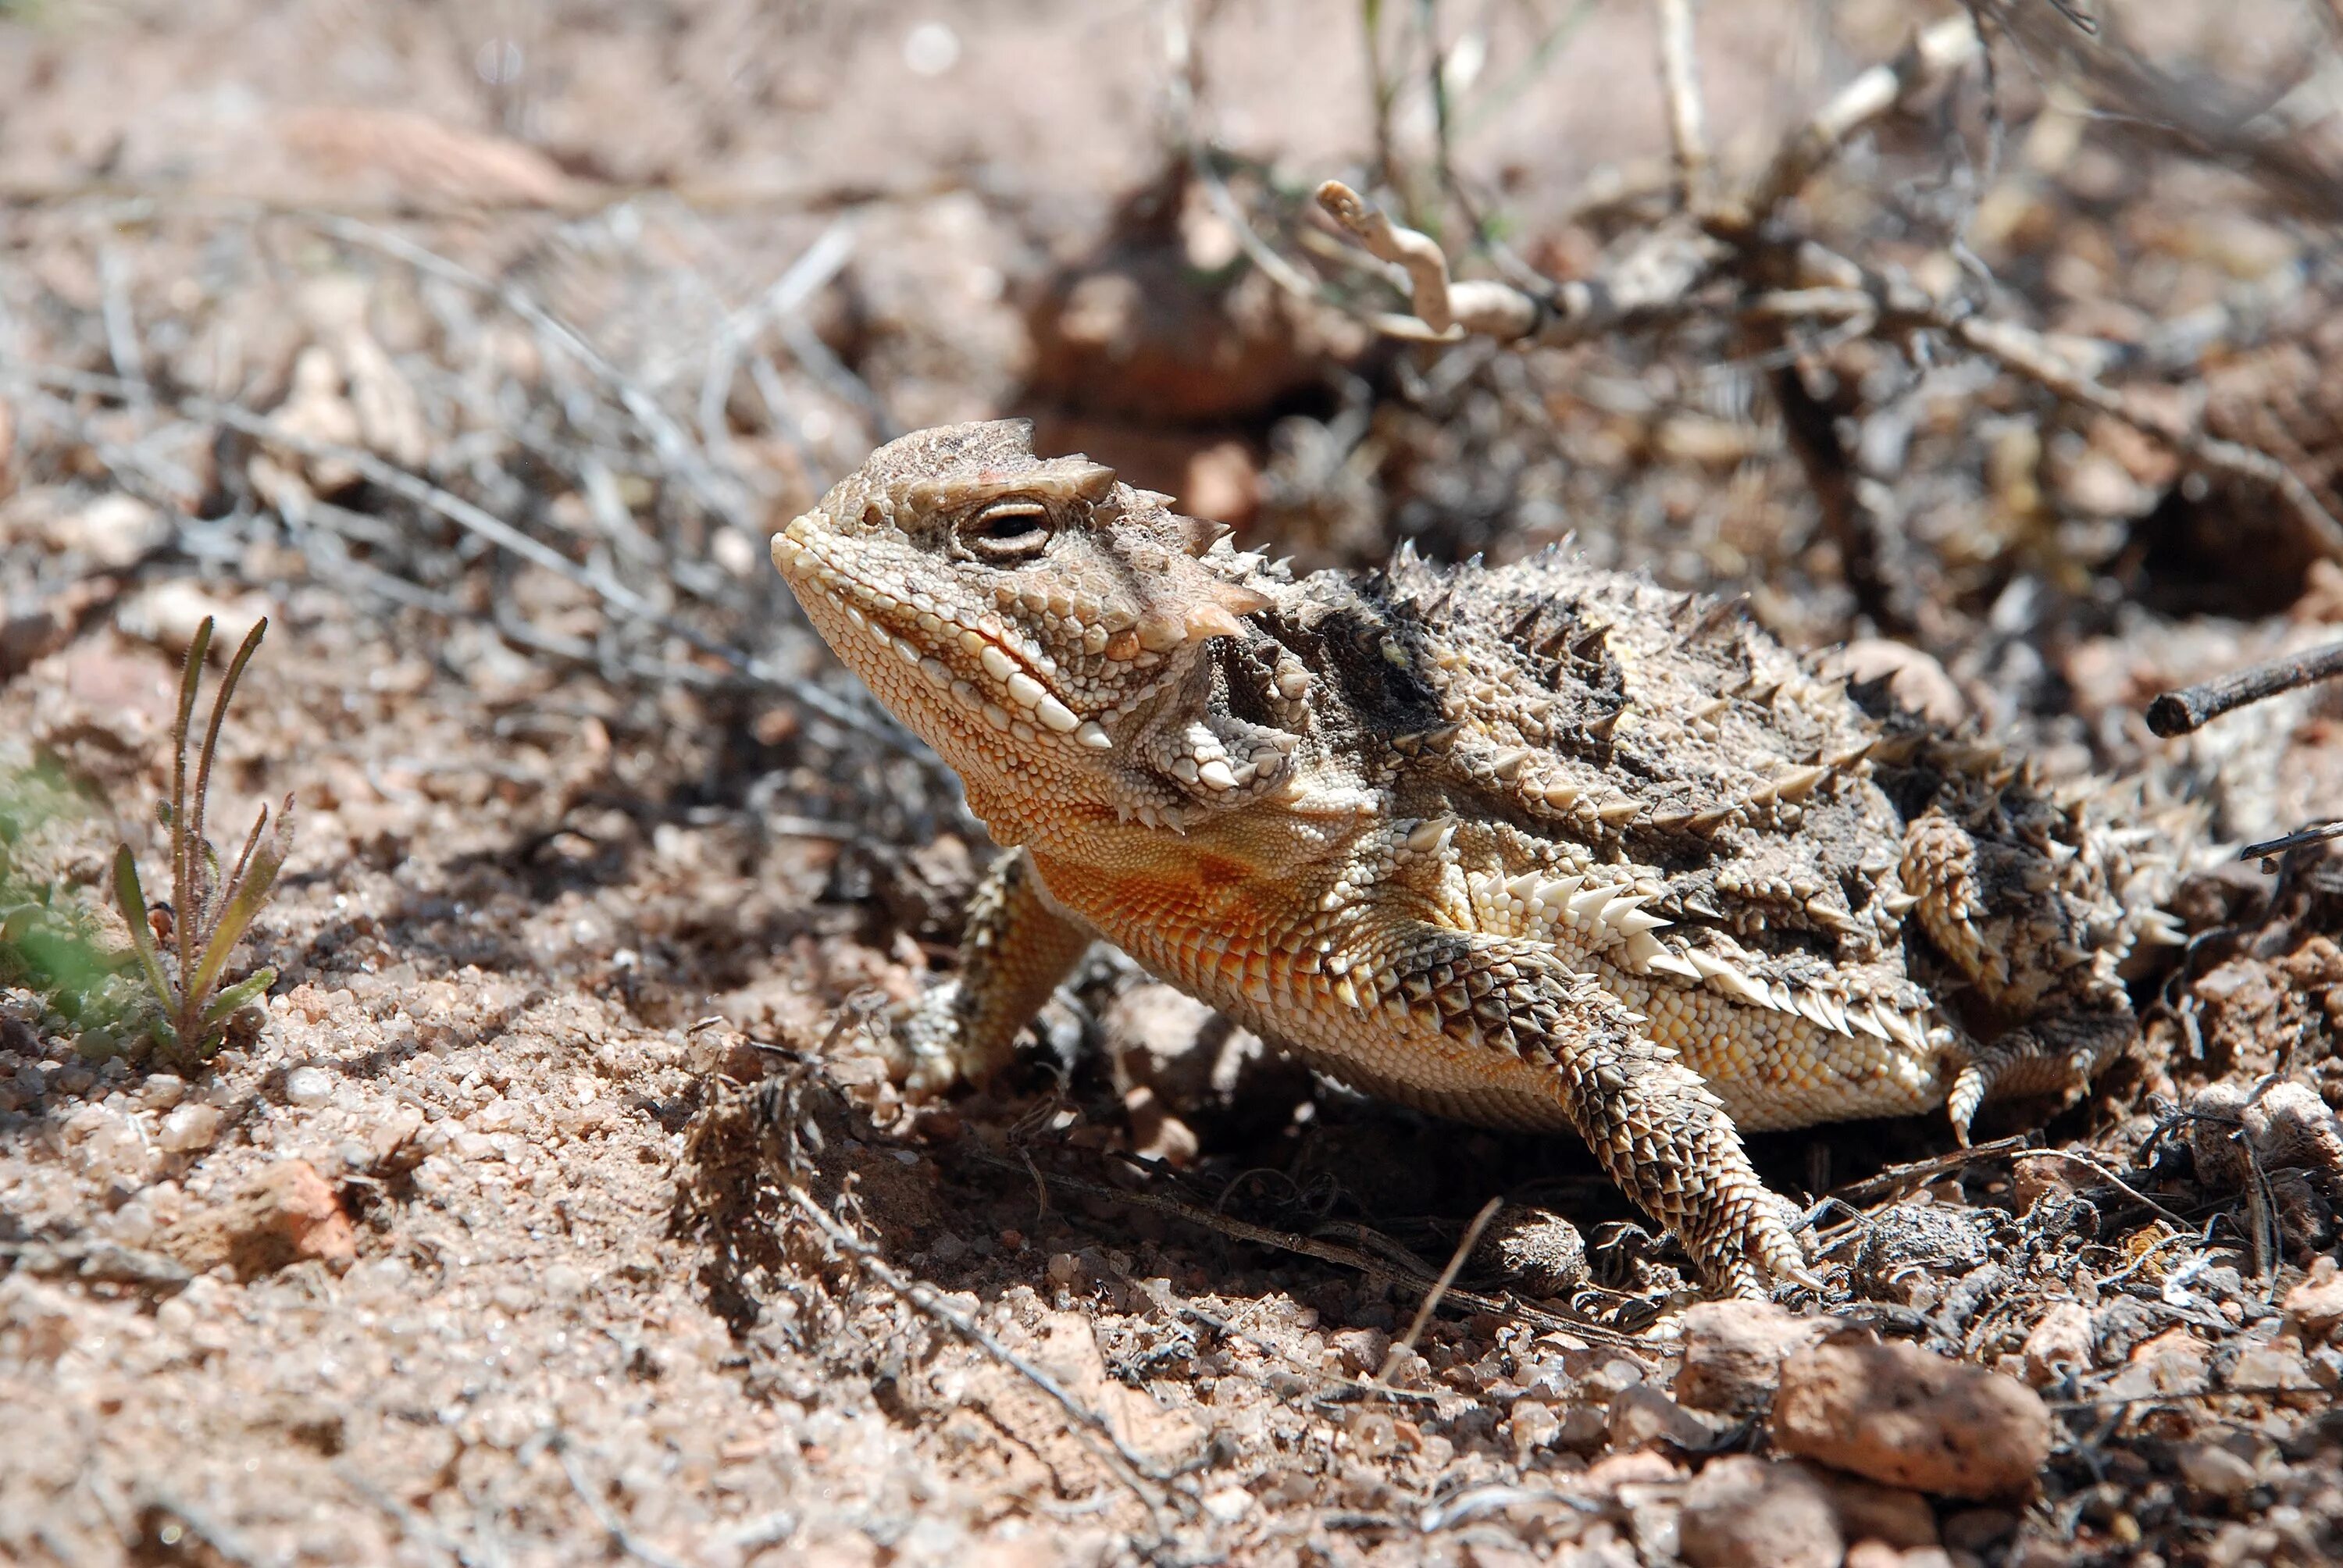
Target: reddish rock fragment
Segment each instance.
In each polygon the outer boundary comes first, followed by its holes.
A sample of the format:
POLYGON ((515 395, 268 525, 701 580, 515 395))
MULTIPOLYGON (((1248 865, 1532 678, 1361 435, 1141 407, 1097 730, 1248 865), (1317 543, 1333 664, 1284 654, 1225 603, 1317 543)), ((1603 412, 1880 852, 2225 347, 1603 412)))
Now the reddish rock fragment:
POLYGON ((1798 1465, 1767 1462, 1747 1455, 1730 1455, 1711 1462, 1684 1491, 1679 1528, 1681 1556, 1694 1568, 1742 1568, 1761 1563, 1772 1568, 1839 1568, 1846 1550, 1830 1493, 1812 1474, 1798 1465))
POLYGON ((350 1222, 330 1184, 306 1161, 286 1160, 270 1166, 227 1202, 181 1220, 158 1238, 158 1248, 198 1272, 227 1263, 240 1278, 248 1280, 312 1258, 339 1271, 356 1259, 355 1239, 350 1222))
POLYGON ((1740 1415, 1761 1410, 1773 1398, 1785 1357, 1817 1342, 1828 1326, 1823 1320, 1798 1317, 1769 1302, 1735 1300, 1698 1303, 1682 1313, 1683 1360, 1674 1385, 1677 1401, 1687 1407, 1740 1415))
POLYGON ((2052 1432, 2049 1412, 2039 1395, 2014 1378, 1949 1360, 1916 1346, 1849 1335, 1797 1353, 1785 1361, 1771 1421, 1776 1447, 1875 1481, 1942 1495, 1990 1498, 2028 1492, 2049 1454, 2052 1432))
POLYGON ((2283 1307, 2288 1318, 2308 1344, 2333 1338, 2343 1329, 2343 1274, 2333 1257, 2320 1257, 2312 1266, 2308 1277, 2291 1290, 2284 1299, 2283 1307))
POLYGON ((2038 1388, 2052 1384, 2067 1373, 2091 1370, 2094 1342, 2090 1312, 2077 1302, 2061 1302, 2052 1305, 2027 1334, 2021 1352, 2026 1382, 2038 1388))

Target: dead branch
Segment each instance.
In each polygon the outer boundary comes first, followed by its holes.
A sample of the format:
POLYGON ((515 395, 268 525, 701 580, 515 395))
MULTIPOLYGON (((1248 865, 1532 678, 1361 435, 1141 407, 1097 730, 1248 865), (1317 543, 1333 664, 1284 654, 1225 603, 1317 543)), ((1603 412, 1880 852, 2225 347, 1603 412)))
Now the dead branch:
POLYGON ((1404 1355, 1411 1353, 1480 1239, 1504 1203, 1501 1195, 1488 1200, 1472 1220, 1437 1280, 1423 1297, 1402 1338, 1392 1345, 1377 1375, 1380 1382, 1388 1382, 1404 1355))
POLYGON ((2267 661, 2195 686, 2159 695, 2148 705, 2145 719, 2154 734, 2167 738, 2187 735, 2233 709, 2343 673, 2343 642, 2267 661))
POLYGON ((1151 1463, 1127 1445, 1101 1414, 1090 1409, 1046 1371, 1008 1347, 974 1320, 949 1304, 930 1285, 906 1278, 888 1262, 879 1250, 825 1210, 802 1186, 789 1181, 785 1188, 792 1206, 817 1229, 831 1251, 850 1257, 858 1268, 910 1306, 1013 1371, 1066 1412, 1078 1437, 1092 1449, 1111 1475, 1139 1500, 1155 1523, 1159 1539, 1169 1535, 1163 1523, 1168 1498, 1184 1495, 1164 1491, 1151 1463))
MULTIPOLYGON (((154 394, 156 402, 187 418, 233 428, 263 443, 315 461, 336 463, 503 549, 583 588, 606 606, 719 660, 750 683, 781 692, 841 726, 900 750, 915 747, 908 736, 806 682, 789 680, 764 660, 672 617, 663 608, 604 572, 580 564, 473 503, 363 448, 312 438, 236 405, 191 395, 154 394)), ((132 388, 122 378, 50 367, 0 361, 0 379, 127 401, 132 388)))
MULTIPOLYGON (((2298 474, 2268 453, 2207 433, 2137 406, 2039 331, 2013 321, 1987 317, 1964 300, 1940 301, 1911 283, 1873 271, 1811 240, 1796 247, 1795 266, 1801 289, 1759 296, 1756 303, 1775 316, 1794 306, 1816 318, 1856 323, 1868 334, 1931 330, 2078 407, 2108 416, 2154 438, 2197 468, 2275 491, 2316 549, 2326 558, 2343 559, 2343 528, 2298 474)), ((2091 357, 2109 364, 2124 357, 2120 345, 2090 343, 2091 357)))
POLYGON ((1443 250, 1429 236, 1393 224, 1388 216, 1340 181, 1328 180, 1315 193, 1319 206, 1375 257, 1401 267, 1409 280, 1413 309, 1432 336, 1453 340, 1475 333, 1506 342, 1536 331, 1545 308, 1544 303, 1508 285, 1484 280, 1453 283, 1443 250))
POLYGON ((1692 307, 1692 296, 1713 276, 1728 254, 1725 246, 1688 226, 1664 226, 1622 254, 1600 276, 1556 284, 1550 297, 1541 297, 1497 280, 1453 281, 1439 245, 1418 231, 1400 226, 1345 184, 1330 180, 1318 187, 1317 203, 1373 256, 1404 268, 1420 331, 1394 334, 1451 342, 1475 334, 1505 343, 1532 337, 1548 347, 1574 343, 1604 332, 1684 314, 1692 307))
MULTIPOLYGON (((1437 1282, 1417 1269, 1401 1269, 1362 1250, 1270 1228, 1154 1193, 1126 1190, 1062 1173, 1048 1171, 980 1152, 970 1157, 975 1163, 1038 1179, 1053 1190, 1158 1212, 1239 1241, 1312 1258, 1354 1271, 1376 1285, 1421 1294, 1428 1292, 1437 1282)), ((1560 1315, 1524 1302, 1511 1295, 1494 1296, 1451 1288, 1444 1292, 1445 1298, 1474 1311, 1496 1313, 1623 1350, 1644 1350, 1644 1342, 1634 1336, 1576 1318, 1560 1315)))
POLYGON ((2280 89, 2240 92, 2237 85, 2179 79, 2127 45, 2103 18, 2099 27, 2085 33, 2049 6, 2010 0, 1972 0, 1979 11, 2036 61, 2057 66, 2124 134, 2237 170, 2301 217, 2325 224, 2343 219, 2343 166, 2320 152, 2278 112, 2316 69, 2317 54, 2306 49, 2293 55, 2298 75, 2280 89))
POLYGON ((1698 212, 1704 206, 1709 156, 1704 112, 1697 73, 1691 0, 1655 0, 1662 75, 1667 108, 1667 118, 1680 208, 1698 212))
POLYGON ((1795 359, 1774 369, 1768 382, 1782 417, 1785 438, 1815 493, 1825 531, 1839 551, 1841 570, 1859 612, 1883 633, 1902 638, 1916 629, 1916 621, 1884 567, 1885 525, 1861 494, 1855 462, 1840 437, 1835 415, 1808 388, 1803 369, 1795 359))
POLYGON ((1823 108, 1785 139, 1746 197, 1741 220, 1752 225, 1762 223, 1814 179, 1862 129, 1936 85, 1950 78, 1983 52, 1971 18, 1966 14, 1939 23, 1922 32, 1892 61, 1869 68, 1845 85, 1823 108))

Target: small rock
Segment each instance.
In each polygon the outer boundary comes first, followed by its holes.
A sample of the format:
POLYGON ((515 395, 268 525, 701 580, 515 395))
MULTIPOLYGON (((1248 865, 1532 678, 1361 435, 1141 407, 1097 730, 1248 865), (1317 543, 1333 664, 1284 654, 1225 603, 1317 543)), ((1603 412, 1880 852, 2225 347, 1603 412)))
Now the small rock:
POLYGON ((2117 1294, 2105 1298, 2092 1314, 2096 1364, 2107 1365, 2127 1359, 2134 1349, 2157 1336, 2167 1319, 2143 1302, 2132 1296, 2117 1294))
POLYGON ((1520 1400, 1511 1405, 1507 1431, 1517 1465, 1525 1463, 1529 1456, 1537 1450, 1552 1446, 1561 1435, 1563 1423, 1551 1406, 1538 1401, 1520 1400))
POLYGON ((1858 1289, 1885 1300, 1914 1305, 1924 1293, 1933 1301, 1943 1284, 1990 1261, 1987 1231, 1991 1222, 1983 1213, 1934 1202, 1907 1202, 1893 1205, 1875 1217, 1857 1251, 1853 1269, 1858 1289))
POLYGON ((177 1105, 165 1116, 158 1129, 156 1141, 167 1152, 190 1152, 208 1148, 216 1138, 225 1115, 220 1107, 200 1102, 177 1105))
POLYGON ((1611 1444, 1617 1452, 1629 1452, 1663 1441, 1688 1452, 1704 1452, 1715 1447, 1722 1429, 1698 1412, 1684 1409, 1664 1392, 1638 1382, 1614 1393, 1609 1406, 1608 1429, 1611 1444))
POLYGON ((2343 1123, 2308 1084, 2282 1081, 2257 1096, 2237 1082, 2223 1081, 2207 1086, 2190 1099, 2187 1141, 2200 1182, 2211 1192, 2243 1191, 2258 1161, 2265 1171, 2295 1169, 2343 1176, 2343 1123))
POLYGON ((1920 1347, 1850 1335, 1795 1353, 1785 1361, 1772 1414, 1773 1438, 1779 1448, 1873 1480, 1934 1493, 1987 1499, 2028 1491, 2049 1455, 2052 1428, 2049 1413, 2038 1394, 2014 1378, 1952 1361, 1920 1347))
POLYGON ((1773 1303, 1738 1300, 1703 1302, 1688 1308, 1681 1316, 1683 1360, 1674 1384, 1678 1402, 1695 1409, 1744 1416, 1764 1408, 1773 1398, 1785 1357, 1817 1342, 1829 1325, 1824 1320, 1799 1317, 1773 1303))
POLYGON ((2297 1169, 2343 1177, 2343 1122, 2313 1089, 2304 1083, 2288 1081, 2273 1085, 2248 1106, 2245 1117, 2246 1133, 2266 1170, 2297 1169))
POLYGON ((121 1181, 134 1184, 146 1169, 148 1155, 143 1135, 132 1119, 105 1105, 85 1105, 64 1123, 63 1141, 76 1169, 98 1181, 121 1181))
POLYGON ((0 1353, 20 1363, 53 1363, 72 1348, 80 1336, 77 1302, 72 1294, 60 1288, 36 1282, 21 1271, 0 1279, 0 1353))
POLYGON ((1501 1275, 1529 1293, 1542 1298, 1562 1295, 1586 1281, 1585 1247, 1581 1232, 1564 1217, 1535 1206, 1506 1205, 1493 1221, 1469 1259, 1473 1268, 1501 1275))
POLYGON ((1874 1539, 1858 1540, 1848 1549, 1845 1560, 1845 1568, 1905 1568, 1906 1558, 1903 1553, 1888 1543, 1874 1539))
POLYGON ((1846 1550, 1829 1493, 1807 1471, 1793 1465, 1772 1463, 1746 1455, 1729 1455, 1712 1461, 1684 1491, 1679 1524, 1680 1553, 1694 1568, 1745 1568, 1754 1563, 1772 1568, 1838 1568, 1846 1550))
POLYGON ((1372 1377, 1378 1373, 1391 1347, 1391 1337, 1382 1330, 1371 1328, 1352 1328, 1336 1331, 1327 1336, 1327 1347, 1337 1354, 1345 1372, 1354 1377, 1372 1377))
POLYGON ((1943 1545, 1949 1551, 1980 1555, 2015 1534, 2019 1523, 2017 1516, 2003 1509, 1965 1509, 1948 1515, 1943 1525, 1943 1545))
POLYGON ((1255 1501, 1252 1493, 1241 1486, 1228 1486, 1207 1493, 1199 1501, 1206 1514, 1222 1524, 1235 1523, 1253 1509, 1255 1501))
POLYGON ((313 1258, 337 1270, 347 1267, 356 1256, 354 1233, 333 1190, 307 1161, 286 1160, 270 1166, 226 1203, 182 1219, 156 1239, 158 1247, 198 1272, 226 1263, 246 1280, 313 1258))
POLYGON ((146 1109, 166 1111, 181 1103, 186 1094, 186 1082, 177 1075, 166 1072, 150 1073, 140 1085, 138 1093, 141 1103, 146 1109))
POLYGON ((284 1083, 284 1095, 288 1103, 297 1106, 313 1107, 326 1103, 333 1097, 334 1081, 331 1075, 317 1066, 304 1066, 295 1069, 287 1074, 284 1083))
POLYGON ((155 584, 123 604, 117 612, 117 623, 129 634, 156 644, 174 656, 186 654, 200 624, 207 617, 216 621, 208 657, 225 662, 256 622, 272 612, 266 598, 253 592, 231 599, 216 596, 192 579, 176 577, 155 584))
POLYGON ((2250 1462, 2218 1444, 2203 1442, 2182 1442, 2175 1452, 2175 1463, 2181 1477, 2192 1490, 2207 1497, 2226 1500, 2243 1495, 2258 1484, 2258 1477, 2250 1462))
POLYGON ((2070 1372, 2088 1372, 2091 1368, 2094 1339, 2090 1312, 2077 1302, 2062 1302, 2053 1304, 2027 1334, 2021 1353, 2026 1381, 2037 1388, 2048 1386, 2070 1372))
POLYGON ((51 519, 46 531, 49 543, 57 548, 77 550, 101 568, 119 570, 136 564, 146 554, 168 540, 172 528, 156 508, 124 491, 112 491, 99 496, 76 511, 62 514, 51 519))
POLYGON ((1202 447, 1191 455, 1185 467, 1181 498, 1185 514, 1232 524, 1249 523, 1259 510, 1261 476, 1257 463, 1242 440, 1231 438, 1202 447))
POLYGON ((1195 1161, 1202 1146, 1197 1135, 1182 1118, 1170 1112, 1153 1089, 1141 1085, 1131 1088, 1123 1097, 1131 1134, 1131 1151, 1137 1158, 1161 1162, 1176 1169, 1184 1169, 1195 1161))
POLYGON ((2066 1161, 2053 1155, 2037 1154, 2017 1156, 2012 1161, 2011 1196, 2017 1213, 2027 1213, 2045 1197, 2071 1195, 2074 1191, 2073 1173, 2066 1161))
POLYGON ((1649 1449, 1636 1452, 1609 1454, 1587 1466, 1581 1482, 1587 1497, 1604 1502, 1614 1497, 1622 1487, 1661 1484, 1681 1479, 1684 1470, 1663 1452, 1649 1449))
POLYGON ((1571 1452, 1589 1456, 1600 1453, 1607 1444, 1609 1437, 1606 1411, 1590 1402, 1574 1402, 1560 1412, 1560 1430, 1554 1441, 1555 1446, 1571 1452))
POLYGON ((2238 1354, 2228 1373, 2227 1385, 2231 1390, 2272 1392, 2316 1392, 2320 1386, 2304 1355, 2292 1343, 2281 1342, 2249 1346, 2238 1354))
POLYGON ((1119 1074, 1127 1075, 1133 1084, 1152 1089, 1175 1109, 1195 1105, 1209 1097, 1214 1054, 1216 1017, 1212 1008, 1159 982, 1133 986, 1111 1002, 1101 1020, 1101 1030, 1119 1074))
POLYGON ((1134 1087, 1151 1089, 1172 1116, 1190 1119, 1202 1111, 1252 1103, 1253 1090, 1267 1090, 1269 1101, 1275 1101, 1274 1079, 1297 1070, 1286 1059, 1272 1056, 1256 1035, 1236 1027, 1211 1009, 1168 986, 1151 982, 1131 987, 1110 1005, 1100 1020, 1119 1089, 1127 1093, 1134 1087))
POLYGON ((2130 1365, 2147 1369, 2157 1392, 2198 1393, 2207 1388, 2208 1346, 2187 1326, 2176 1326, 2133 1348, 2127 1359, 2130 1365))
POLYGON ((2307 1278, 2289 1292, 2283 1301, 2283 1310, 2306 1342, 2317 1343, 2336 1336, 2343 1325, 2343 1273, 2333 1256, 2322 1256, 2314 1262, 2307 1278))
POLYGON ((1789 1461, 1807 1470, 1830 1495, 1843 1535, 1851 1542, 1872 1538, 1900 1549, 1935 1546, 1940 1542, 1935 1513, 1927 1500, 1916 1491, 1882 1484, 1802 1461, 1789 1461))

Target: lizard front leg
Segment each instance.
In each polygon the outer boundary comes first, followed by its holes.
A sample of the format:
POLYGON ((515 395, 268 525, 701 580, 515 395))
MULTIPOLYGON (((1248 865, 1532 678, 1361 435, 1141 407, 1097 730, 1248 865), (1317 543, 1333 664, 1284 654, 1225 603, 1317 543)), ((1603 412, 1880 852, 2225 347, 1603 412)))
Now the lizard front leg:
POLYGON ((982 1084, 1011 1062, 1017 1037, 1090 947, 1094 933, 1051 905, 1027 853, 1012 849, 996 860, 970 900, 960 947, 961 972, 927 992, 900 1030, 910 1058, 904 1081, 913 1091, 940 1092, 963 1081, 982 1084))
POLYGON ((2048 834, 1984 840, 1949 816, 1932 809, 1907 828, 1899 874, 1921 929, 1968 984, 2003 1014, 2026 1020, 1984 1046, 1972 1045, 1947 1096, 1947 1114, 1961 1142, 1966 1144, 1973 1118, 1987 1100, 2056 1094, 2069 1106, 2086 1091, 2096 1076, 2137 1038, 2138 1028, 2105 934, 2123 915, 2098 869, 2098 852, 2087 837, 2077 833, 2071 845, 2048 834))
POLYGON ((1650 1039, 1641 1016, 1540 944, 1423 925, 1391 943, 1383 956, 1352 962, 1347 979, 1370 1020, 1416 1035, 1435 1029, 1443 1039, 1433 1047, 1459 1075, 1514 1079, 1526 1067, 1629 1198, 1677 1237, 1715 1287, 1741 1296, 1763 1297, 1767 1277, 1815 1283, 1776 1200, 1755 1171, 1724 1104, 1674 1052, 1650 1039))

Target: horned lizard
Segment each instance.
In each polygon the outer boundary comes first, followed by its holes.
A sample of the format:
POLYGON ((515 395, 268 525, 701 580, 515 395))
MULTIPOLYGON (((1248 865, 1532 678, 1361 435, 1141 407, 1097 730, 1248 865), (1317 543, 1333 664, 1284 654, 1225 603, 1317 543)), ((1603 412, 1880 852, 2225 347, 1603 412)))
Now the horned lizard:
POLYGON ((1961 1131, 1988 1093, 2076 1092, 2137 1033, 2120 969, 2137 943, 2168 939, 2173 857, 2081 799, 2054 796, 2003 750, 1895 710, 1879 693, 1819 678, 1732 603, 1686 595, 1551 552, 1506 568, 1441 568, 1404 553, 1385 570, 1294 576, 1084 457, 1038 458, 1021 421, 940 427, 890 442, 772 540, 772 556, 820 632, 890 709, 958 770, 970 807, 1008 849, 973 900, 960 978, 936 994, 912 1071, 930 1085, 989 1075, 1095 936, 1319 1070, 1370 1092, 1480 1124, 1575 1131, 1632 1200, 1675 1234, 1717 1286, 1743 1295, 1810 1274, 1785 1213, 1749 1164, 1739 1132, 1948 1108, 1961 1131))

